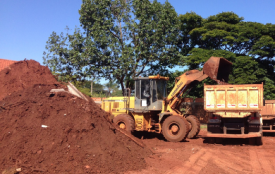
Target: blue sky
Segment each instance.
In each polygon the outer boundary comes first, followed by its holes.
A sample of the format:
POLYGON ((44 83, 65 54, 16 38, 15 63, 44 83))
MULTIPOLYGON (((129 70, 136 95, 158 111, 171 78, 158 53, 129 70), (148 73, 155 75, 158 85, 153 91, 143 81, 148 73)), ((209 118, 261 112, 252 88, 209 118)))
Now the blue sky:
MULTIPOLYGON (((80 9, 82 1, 80 0, 0 0, 0 58, 4 59, 15 60, 32 59, 37 61, 43 63, 42 55, 45 50, 45 44, 53 30, 59 34, 65 31, 65 27, 67 26, 72 29, 80 25, 78 10, 80 9)), ((223 12, 232 11, 238 15, 244 17, 244 21, 250 21, 262 23, 270 23, 275 24, 275 0, 232 0, 228 1, 222 0, 170 0, 170 2, 178 14, 184 14, 192 11, 205 18, 223 12)), ((160 2, 164 4, 165 0, 158 0, 160 2)))

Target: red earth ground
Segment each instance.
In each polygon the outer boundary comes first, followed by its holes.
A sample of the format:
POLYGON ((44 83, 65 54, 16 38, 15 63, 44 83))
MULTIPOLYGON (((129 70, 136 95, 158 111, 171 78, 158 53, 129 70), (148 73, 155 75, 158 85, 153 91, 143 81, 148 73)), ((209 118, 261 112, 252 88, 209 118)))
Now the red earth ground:
POLYGON ((229 173, 227 174, 236 173, 274 173, 275 169, 275 150, 274 145, 275 141, 275 137, 266 134, 263 138, 263 146, 248 145, 248 139, 224 139, 221 144, 212 144, 204 143, 204 138, 201 138, 207 133, 205 128, 201 130, 201 131, 197 139, 187 139, 187 142, 181 142, 177 143, 167 142, 160 136, 144 134, 143 141, 148 147, 152 149, 155 153, 145 159, 147 163, 148 168, 138 171, 125 172, 128 174, 157 174, 161 173, 166 174, 177 174, 192 173, 196 174, 198 173, 203 174, 207 173, 212 174, 222 173, 220 174, 229 173))

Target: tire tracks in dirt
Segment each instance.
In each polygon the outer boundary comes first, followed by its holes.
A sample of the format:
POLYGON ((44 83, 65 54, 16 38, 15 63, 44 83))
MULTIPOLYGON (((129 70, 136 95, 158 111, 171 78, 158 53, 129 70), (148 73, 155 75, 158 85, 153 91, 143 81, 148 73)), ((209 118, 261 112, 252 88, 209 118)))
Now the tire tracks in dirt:
POLYGON ((236 154, 229 151, 214 150, 206 148, 205 149, 201 149, 194 154, 189 157, 188 160, 184 161, 182 166, 177 166, 172 168, 164 174, 180 173, 193 174, 202 172, 203 169, 207 166, 210 161, 214 162, 215 165, 223 169, 229 173, 251 173, 250 164, 247 160, 248 157, 244 155, 241 157, 236 154))
MULTIPOLYGON (((238 145, 224 144, 204 144, 202 140, 192 140, 190 144, 185 143, 183 147, 178 143, 169 143, 163 142, 163 144, 159 145, 157 140, 155 146, 158 146, 154 159, 148 160, 150 167, 141 171, 131 172, 127 174, 155 174, 159 173, 172 174, 186 174, 223 173, 229 174, 238 173, 249 174, 274 173, 275 169, 275 158, 273 154, 275 153, 274 143, 274 139, 264 137, 265 141, 264 145, 260 146, 243 145, 243 144, 238 145)), ((153 148, 152 144, 150 144, 153 148)))
POLYGON ((164 174, 184 173, 187 173, 194 174, 198 173, 207 165, 208 161, 211 157, 211 153, 207 152, 207 149, 200 149, 200 150, 195 153, 195 154, 190 156, 188 160, 184 162, 182 166, 177 166, 171 169, 164 174))
POLYGON ((215 152, 212 150, 211 149, 214 158, 213 159, 214 163, 219 167, 223 169, 229 173, 248 173, 251 171, 250 166, 250 164, 246 156, 238 154, 225 150, 219 150, 215 152))
POLYGON ((253 174, 260 173, 274 173, 274 165, 273 160, 269 157, 267 156, 271 153, 263 149, 250 149, 249 151, 251 167, 252 168, 252 172, 253 174))

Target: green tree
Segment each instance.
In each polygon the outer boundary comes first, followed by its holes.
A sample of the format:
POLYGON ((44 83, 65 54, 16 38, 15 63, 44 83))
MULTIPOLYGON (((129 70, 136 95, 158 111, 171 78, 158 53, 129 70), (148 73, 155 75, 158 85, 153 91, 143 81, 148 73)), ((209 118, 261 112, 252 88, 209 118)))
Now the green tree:
POLYGON ((117 83, 116 83, 112 80, 109 81, 109 82, 104 85, 106 92, 106 97, 114 96, 113 95, 113 93, 117 91, 118 91, 118 87, 117 83))
POLYGON ((67 74, 78 77, 82 75, 108 79, 116 79, 121 86, 122 92, 126 88, 131 87, 133 78, 142 75, 156 74, 160 72, 167 71, 167 67, 171 67, 178 62, 181 55, 178 51, 177 45, 178 31, 178 15, 168 1, 163 4, 156 1, 151 2, 148 0, 83 0, 79 11, 80 17, 80 22, 84 32, 77 29, 73 35, 60 36, 53 32, 48 41, 46 46, 47 52, 44 57, 44 63, 53 70, 62 74, 67 74))
POLYGON ((47 52, 45 51, 43 55, 44 64, 49 67, 54 74, 58 76, 59 80, 67 82, 67 81, 71 81, 75 83, 78 81, 81 81, 90 75, 87 68, 87 60, 83 59, 82 60, 83 48, 85 45, 85 37, 78 27, 75 29, 73 34, 69 34, 69 29, 67 26, 65 35, 63 32, 59 35, 56 34, 56 32, 52 32, 47 42, 46 47, 47 52))
MULTIPOLYGON (((233 63, 232 73, 229 79, 229 83, 237 84, 252 83, 259 83, 264 82, 264 92, 266 99, 275 99, 275 91, 272 85, 275 81, 274 67, 275 65, 274 57, 275 45, 275 24, 264 24, 253 22, 243 22, 244 18, 239 16, 232 12, 224 12, 201 20, 203 25, 194 28, 188 33, 189 35, 190 51, 182 56, 182 62, 190 68, 188 69, 195 69, 203 67, 204 62, 212 56, 223 57, 227 59, 233 63)), ((193 14, 198 19, 200 19, 198 15, 193 14)), ((195 19, 192 24, 195 25, 195 19)), ((203 95, 199 94, 199 98, 203 95)), ((184 37, 180 38, 184 40, 184 37)))
POLYGON ((93 88, 92 95, 91 92, 91 83, 92 81, 88 80, 85 80, 81 81, 76 81, 78 82, 73 84, 80 90, 80 91, 88 96, 93 97, 102 97, 107 95, 108 93, 108 92, 105 88, 105 86, 97 82, 93 81, 93 88))
MULTIPOLYGON (((190 33, 193 29, 202 27, 203 25, 203 18, 195 13, 196 12, 191 12, 183 15, 179 15, 179 30, 180 30, 179 34, 177 46, 178 46, 180 50, 182 55, 187 55, 192 48, 194 48, 195 44, 192 39, 193 39, 190 33)), ((183 61, 182 63, 184 63, 183 61)))

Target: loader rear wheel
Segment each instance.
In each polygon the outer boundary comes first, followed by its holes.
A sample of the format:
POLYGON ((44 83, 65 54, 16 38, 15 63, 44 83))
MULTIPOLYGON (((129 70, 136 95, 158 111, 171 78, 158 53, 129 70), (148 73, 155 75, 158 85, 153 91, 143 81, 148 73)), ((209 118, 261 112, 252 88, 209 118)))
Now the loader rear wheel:
POLYGON ((114 124, 130 133, 134 130, 135 126, 134 128, 134 120, 130 115, 126 114, 119 114, 121 115, 117 115, 113 120, 114 124))
POLYGON ((172 142, 179 142, 183 140, 187 137, 188 131, 189 131, 188 124, 187 120, 183 117, 172 115, 165 119, 162 126, 162 132, 166 140, 172 142))
POLYGON ((193 115, 190 115, 186 117, 187 122, 188 120, 190 131, 187 136, 187 138, 191 139, 196 137, 200 131, 200 123, 197 117, 193 115))

